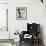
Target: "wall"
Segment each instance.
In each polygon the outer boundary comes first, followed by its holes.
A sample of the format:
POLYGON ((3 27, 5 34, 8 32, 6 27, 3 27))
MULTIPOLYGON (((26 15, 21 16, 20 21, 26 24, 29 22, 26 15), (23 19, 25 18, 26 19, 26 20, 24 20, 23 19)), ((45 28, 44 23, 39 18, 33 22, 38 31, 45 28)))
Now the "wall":
POLYGON ((0 0, 0 3, 8 3, 8 0, 0 0))

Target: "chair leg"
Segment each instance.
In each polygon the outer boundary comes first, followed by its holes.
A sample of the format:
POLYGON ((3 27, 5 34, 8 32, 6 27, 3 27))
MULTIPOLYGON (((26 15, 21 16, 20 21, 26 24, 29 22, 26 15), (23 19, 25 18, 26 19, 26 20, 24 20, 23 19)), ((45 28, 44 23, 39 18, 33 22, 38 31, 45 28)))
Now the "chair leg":
POLYGON ((21 42, 20 40, 20 44, 21 46, 21 42))

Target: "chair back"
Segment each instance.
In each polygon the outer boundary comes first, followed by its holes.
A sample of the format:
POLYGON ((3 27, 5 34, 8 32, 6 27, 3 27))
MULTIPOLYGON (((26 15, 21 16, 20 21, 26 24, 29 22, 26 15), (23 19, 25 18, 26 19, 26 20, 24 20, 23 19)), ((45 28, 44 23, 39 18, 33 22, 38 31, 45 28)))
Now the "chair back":
POLYGON ((31 24, 27 23, 27 29, 28 33, 32 35, 32 34, 37 35, 40 31, 40 24, 33 23, 31 24))

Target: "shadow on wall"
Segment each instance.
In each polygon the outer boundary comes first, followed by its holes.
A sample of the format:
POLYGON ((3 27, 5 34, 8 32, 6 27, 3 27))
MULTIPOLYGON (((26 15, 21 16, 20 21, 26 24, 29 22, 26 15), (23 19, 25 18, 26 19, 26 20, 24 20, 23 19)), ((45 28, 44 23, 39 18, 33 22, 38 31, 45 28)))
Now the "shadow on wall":
POLYGON ((43 31, 43 27, 44 26, 40 25, 40 38, 42 41, 42 45, 45 46, 44 43, 43 31))

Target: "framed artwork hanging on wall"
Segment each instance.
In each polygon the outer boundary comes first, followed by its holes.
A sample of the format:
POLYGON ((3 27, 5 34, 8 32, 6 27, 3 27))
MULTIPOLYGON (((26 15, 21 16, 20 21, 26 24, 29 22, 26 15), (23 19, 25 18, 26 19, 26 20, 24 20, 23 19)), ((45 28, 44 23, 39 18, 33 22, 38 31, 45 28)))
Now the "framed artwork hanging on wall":
POLYGON ((25 7, 16 7, 16 20, 26 20, 27 18, 27 8, 25 7))

